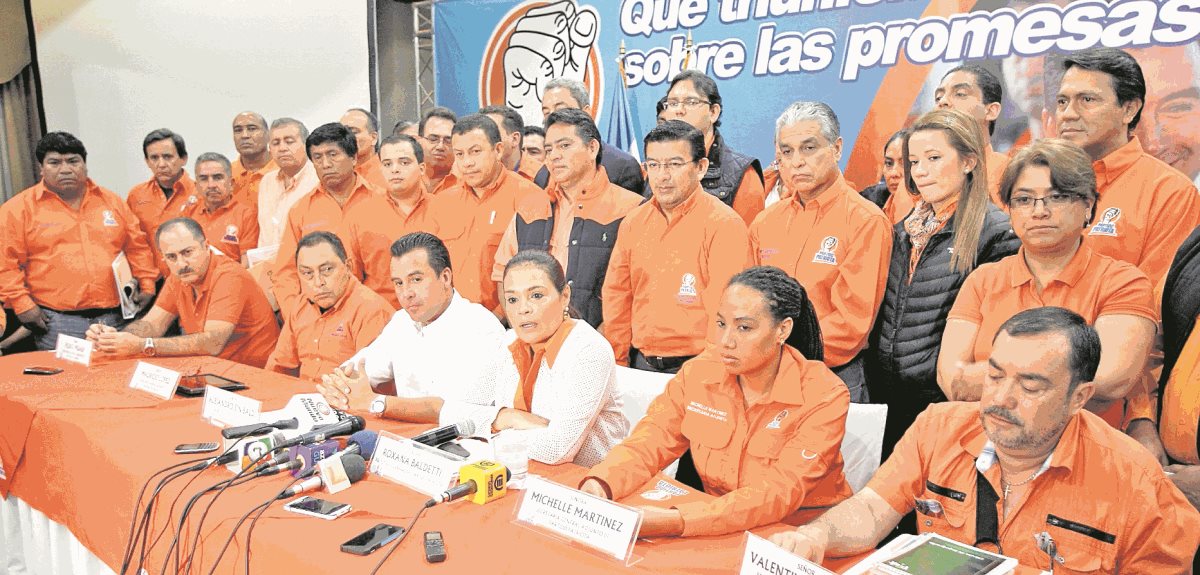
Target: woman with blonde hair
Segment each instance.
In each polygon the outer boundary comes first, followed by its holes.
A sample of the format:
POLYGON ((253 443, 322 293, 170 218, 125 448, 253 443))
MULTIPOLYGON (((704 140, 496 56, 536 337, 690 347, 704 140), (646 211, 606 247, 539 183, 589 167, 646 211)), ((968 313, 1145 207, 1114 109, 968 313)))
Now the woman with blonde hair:
POLYGON ((937 381, 938 355, 948 314, 967 275, 979 264, 996 261, 1017 251, 1019 242, 1013 233, 1008 216, 989 201, 984 136, 977 122, 966 114, 950 109, 939 109, 923 115, 911 126, 902 146, 906 189, 918 191, 919 198, 909 216, 894 227, 894 242, 886 290, 870 345, 868 381, 871 400, 890 405, 884 437, 884 457, 917 417, 930 403, 947 400, 937 381))

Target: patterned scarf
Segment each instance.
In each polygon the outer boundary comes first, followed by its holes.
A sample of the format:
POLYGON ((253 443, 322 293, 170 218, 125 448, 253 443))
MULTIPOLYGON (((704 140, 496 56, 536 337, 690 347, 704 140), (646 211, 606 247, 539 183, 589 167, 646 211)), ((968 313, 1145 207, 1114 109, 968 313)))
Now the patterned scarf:
POLYGON ((908 269, 908 281, 911 283, 915 269, 922 253, 932 236, 942 229, 955 212, 957 205, 957 200, 946 206, 941 215, 936 214, 933 205, 920 198, 904 222, 905 231, 909 234, 912 247, 908 269))

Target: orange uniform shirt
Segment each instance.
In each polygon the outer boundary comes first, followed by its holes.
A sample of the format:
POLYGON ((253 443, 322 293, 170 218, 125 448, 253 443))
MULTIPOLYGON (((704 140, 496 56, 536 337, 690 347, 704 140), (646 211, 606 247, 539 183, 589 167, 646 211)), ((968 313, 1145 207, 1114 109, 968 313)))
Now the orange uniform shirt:
POLYGON ((430 208, 432 217, 437 226, 437 234, 444 242, 449 252, 454 273, 455 287, 463 297, 494 311, 499 308, 499 298, 491 276, 497 250, 505 230, 511 222, 519 204, 533 197, 544 196, 545 192, 531 182, 508 170, 501 169, 499 176, 491 186, 475 191, 462 181, 436 195, 430 208))
POLYGON ((392 305, 351 276, 350 282, 342 296, 330 309, 323 311, 307 297, 285 321, 281 334, 266 367, 283 373, 290 369, 299 369, 299 378, 318 382, 320 377, 346 361, 376 338, 394 313, 392 305))
POLYGON ((120 304, 111 265, 119 253, 124 251, 133 274, 143 291, 153 291, 158 273, 153 254, 137 218, 119 196, 89 180, 78 212, 71 208, 41 183, 27 189, 0 206, 0 300, 18 314, 39 306, 59 311, 71 311, 102 308, 117 308, 120 304))
POLYGON ((1003 207, 1003 204, 1000 199, 999 189, 1004 172, 1010 161, 1009 156, 996 152, 990 149, 986 156, 986 163, 987 187, 991 200, 996 206, 1003 207))
POLYGON ((733 201, 732 207, 742 218, 748 227, 760 212, 764 211, 766 191, 764 183, 752 166, 747 168, 743 175, 733 201))
POLYGON ((236 197, 225 205, 212 212, 203 204, 193 217, 203 227, 208 243, 234 261, 241 262, 243 253, 258 246, 259 228, 257 213, 251 206, 243 203, 236 197))
POLYGON ((391 257, 390 246, 403 235, 420 231, 433 232, 436 228, 428 216, 433 195, 423 192, 417 205, 411 214, 406 215, 388 194, 377 195, 355 205, 347 211, 344 240, 353 269, 364 277, 363 284, 387 300, 394 309, 400 309, 391 277, 391 257))
POLYGON ((521 160, 519 162, 516 171, 525 178, 533 181, 543 164, 533 159, 529 154, 522 154, 521 160))
MULTIPOLYGON (((1014 315, 1024 310, 1045 306, 1063 307, 1079 314, 1091 325, 1103 315, 1128 315, 1144 317, 1157 324, 1158 318, 1153 299, 1153 286, 1141 271, 1129 264, 1096 253, 1085 245, 1081 246, 1061 273, 1038 293, 1036 283, 1025 262, 1023 249, 997 262, 981 265, 967 277, 947 318, 969 321, 979 326, 974 344, 973 361, 986 361, 990 354, 994 337, 1002 324, 1014 315)), ((1113 426, 1121 428, 1125 413, 1124 406, 1115 405, 1101 416, 1113 426)), ((1139 384, 1136 393, 1144 391, 1139 384)))
POLYGON ((885 291, 892 244, 892 225, 878 207, 861 196, 840 177, 832 186, 805 206, 795 195, 774 204, 760 215, 750 227, 750 244, 756 264, 780 267, 804 286, 819 319, 825 350, 825 363, 833 368, 848 363, 864 348, 885 291))
POLYGON ((353 189, 344 206, 339 204, 322 185, 300 198, 290 210, 280 243, 280 247, 275 262, 275 270, 271 277, 273 291, 283 317, 287 317, 300 302, 301 290, 295 264, 295 254, 299 240, 310 232, 319 231, 333 232, 341 237, 345 235, 345 216, 355 205, 381 193, 360 177, 356 177, 353 189))
POLYGON ((193 217, 201 207, 201 201, 195 190, 195 184, 185 170, 179 180, 174 184, 172 197, 168 199, 154 178, 133 187, 128 193, 126 199, 129 207, 139 220, 141 227, 154 254, 154 260, 161 277, 170 276, 170 271, 157 248, 155 236, 158 227, 168 220, 179 217, 193 217))
POLYGON ((807 521, 852 495, 843 473, 842 445, 850 395, 841 380, 819 361, 809 360, 787 345, 770 395, 747 407, 737 378, 727 373, 717 353, 711 349, 684 365, 627 438, 588 474, 604 482, 615 500, 625 498, 689 448, 707 493, 718 496, 715 500, 678 504, 684 523, 684 536, 713 535, 740 531, 784 520, 797 524, 807 521))
POLYGON ((621 223, 602 291, 604 334, 613 347, 618 365, 629 365, 629 349, 631 345, 647 356, 677 357, 697 355, 703 350, 722 295, 731 277, 745 268, 748 260, 748 234, 745 224, 735 211, 697 186, 693 194, 676 208, 670 218, 660 209, 657 199, 653 198, 630 212, 621 223))
MULTIPOLYGON (((1038 549, 1035 535, 1046 531, 1054 540, 1062 560, 1053 573, 1183 573, 1200 543, 1200 515, 1164 473, 1155 459, 1138 443, 1084 410, 1071 418, 1050 458, 1048 468, 1033 480, 1005 518, 1002 501, 997 501, 998 533, 1003 554, 1017 559, 1022 565, 1048 571, 1048 555, 1038 549)), ((917 514, 918 529, 969 544, 976 544, 977 465, 988 439, 980 423, 978 403, 937 403, 921 414, 867 485, 901 515, 914 509, 917 501, 939 503, 942 515, 917 514)), ((997 494, 1002 494, 1000 466, 994 463, 981 472, 997 494)))
POLYGON ((273 159, 269 159, 266 165, 257 170, 251 171, 245 168, 239 158, 233 161, 231 166, 232 170, 233 192, 234 200, 252 207, 256 213, 259 193, 259 185, 265 174, 278 168, 273 159))
POLYGON ((387 189, 387 183, 383 173, 382 163, 377 154, 371 154, 367 159, 357 164, 354 170, 358 176, 366 180, 369 184, 382 191, 387 189))
POLYGON ((221 321, 235 324, 234 332, 218 357, 260 368, 265 365, 279 337, 280 331, 270 304, 250 273, 238 263, 221 255, 213 254, 205 277, 195 286, 183 284, 175 274, 168 278, 155 305, 178 318, 183 334, 194 334, 203 332, 207 321, 221 321))
POLYGON ((1130 142, 1093 164, 1096 175, 1099 197, 1093 222, 1085 233, 1085 243, 1098 253, 1136 265, 1153 282, 1157 282, 1166 275, 1177 249, 1200 222, 1200 195, 1191 181, 1179 171, 1144 152, 1135 136, 1130 142))
POLYGON ((1184 345, 1163 389, 1160 434, 1164 448, 1172 459, 1181 463, 1192 465, 1200 465, 1200 453, 1198 453, 1198 436, 1200 436, 1200 393, 1196 393, 1200 386, 1200 329, 1193 329, 1184 345))

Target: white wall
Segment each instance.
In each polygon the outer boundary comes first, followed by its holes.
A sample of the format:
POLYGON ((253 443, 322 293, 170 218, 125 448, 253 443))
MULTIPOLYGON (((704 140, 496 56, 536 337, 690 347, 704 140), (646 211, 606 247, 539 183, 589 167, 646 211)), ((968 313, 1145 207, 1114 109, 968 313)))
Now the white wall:
POLYGON ((235 114, 248 109, 263 113, 269 121, 278 116, 294 116, 311 128, 338 119, 348 107, 369 107, 367 2, 360 0, 33 0, 32 7, 48 129, 74 132, 88 148, 89 175, 99 184, 123 195, 134 185, 151 177, 142 157, 141 140, 151 130, 166 127, 184 136, 192 159, 207 151, 217 151, 235 159, 230 125, 235 114))

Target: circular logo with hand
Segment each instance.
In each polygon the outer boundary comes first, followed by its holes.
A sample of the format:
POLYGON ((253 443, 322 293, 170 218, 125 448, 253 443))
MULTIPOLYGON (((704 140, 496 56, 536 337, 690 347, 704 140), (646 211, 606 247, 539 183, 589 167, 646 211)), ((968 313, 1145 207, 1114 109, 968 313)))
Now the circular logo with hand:
POLYGON ((511 10, 495 28, 483 54, 480 82, 480 105, 506 105, 516 110, 527 124, 542 124, 541 99, 546 83, 555 78, 564 77, 583 82, 590 92, 594 117, 599 117, 603 72, 596 44, 600 22, 596 9, 590 5, 579 6, 575 0, 559 0, 554 2, 538 1, 523 2, 511 10))

